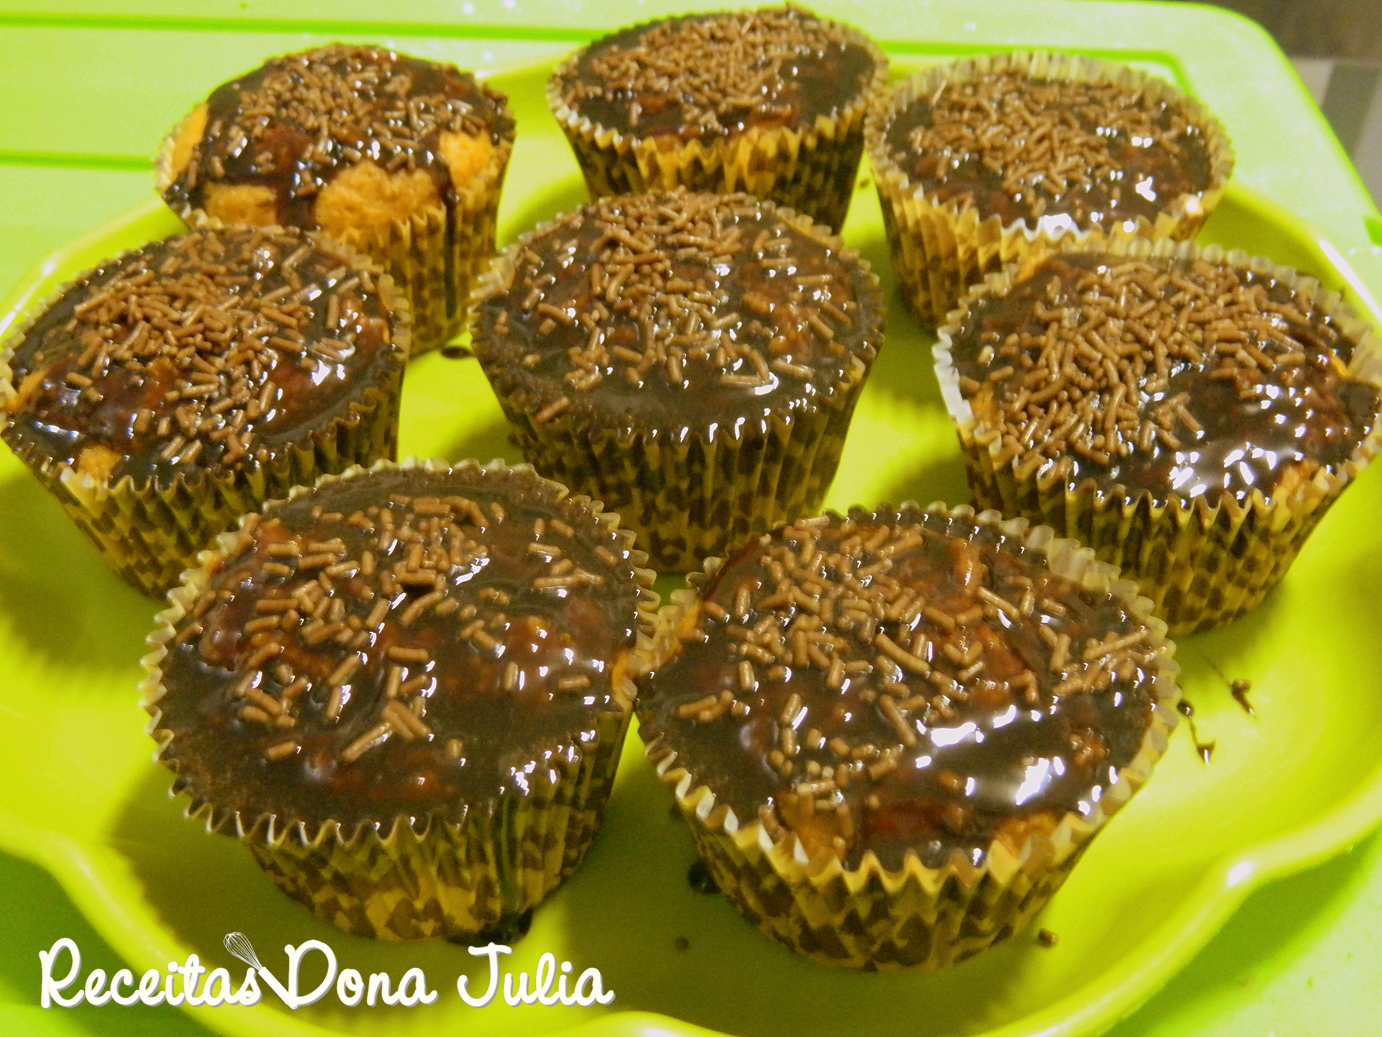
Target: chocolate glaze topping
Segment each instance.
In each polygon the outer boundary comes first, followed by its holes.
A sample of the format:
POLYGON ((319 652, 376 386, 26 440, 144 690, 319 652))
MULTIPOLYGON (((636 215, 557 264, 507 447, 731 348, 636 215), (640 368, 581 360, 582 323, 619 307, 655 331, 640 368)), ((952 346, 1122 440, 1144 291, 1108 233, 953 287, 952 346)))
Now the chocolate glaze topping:
POLYGON ((1005 456, 1064 468, 1072 485, 1088 478, 1163 502, 1171 496, 1245 499, 1255 488, 1269 497, 1294 468, 1307 479, 1318 466, 1333 468, 1345 462, 1378 418, 1379 389, 1346 374, 1354 345, 1310 297, 1271 276, 1199 259, 1136 259, 1090 254, 1048 256, 1004 294, 983 296, 966 315, 950 346, 960 385, 978 420, 1002 433, 1005 456))
POLYGON ((208 100, 207 127, 189 165, 164 192, 165 200, 178 212, 205 207, 205 192, 211 184, 253 184, 272 188, 280 224, 310 228, 316 226, 312 207, 317 193, 341 170, 370 160, 388 172, 421 170, 432 177, 442 198, 453 189, 450 171, 439 150, 441 134, 487 135, 494 145, 513 133, 504 98, 455 68, 374 47, 336 44, 269 60, 261 67, 216 89, 208 100))
POLYGON ((561 760, 576 760, 622 725, 628 704, 621 677, 640 628, 646 587, 621 536, 528 470, 483 470, 475 466, 450 471, 384 470, 342 479, 269 510, 234 554, 215 564, 211 585, 180 621, 161 667, 160 729, 174 733, 163 757, 178 773, 177 787, 224 810, 240 810, 247 825, 263 812, 292 821, 388 824, 396 817, 462 819, 468 809, 489 809, 499 796, 522 795, 561 760))
POLYGON ((1112 596, 1086 589, 1047 570, 1040 555, 994 528, 907 507, 901 512, 802 520, 743 549, 710 578, 698 605, 681 627, 677 655, 644 680, 637 707, 645 739, 662 738, 693 777, 734 810, 742 825, 759 818, 771 833, 790 827, 811 855, 829 847, 850 867, 871 850, 887 868, 898 869, 909 851, 934 868, 958 851, 977 865, 995 837, 1018 849, 1026 833, 1052 830, 1066 812, 1088 812, 1138 752, 1152 715, 1154 677, 1164 663, 1156 636, 1112 596))
POLYGON ((1005 226, 1015 220, 1068 215, 1076 227, 1108 229, 1139 216, 1153 222, 1179 196, 1203 192, 1210 183, 1210 160, 1203 127, 1192 121, 1180 106, 1118 84, 1035 79, 1015 70, 1007 70, 964 82, 948 82, 932 95, 919 97, 895 116, 884 138, 892 158, 912 181, 944 203, 972 204, 984 218, 997 215, 1005 226))
POLYGON ((40 453, 94 474, 170 484, 175 474, 191 475, 211 465, 245 466, 264 460, 275 446, 301 441, 307 431, 346 416, 370 386, 396 386, 403 355, 394 342, 397 315, 380 295, 370 267, 330 243, 309 240, 296 230, 243 230, 195 233, 147 245, 99 267, 71 286, 22 336, 10 361, 15 392, 3 436, 10 445, 37 444, 40 453))
POLYGON ((491 378, 512 379, 541 422, 569 412, 648 428, 665 427, 669 413, 695 423, 756 418, 848 385, 872 360, 879 341, 884 304, 876 281, 852 254, 822 230, 810 234, 771 208, 743 194, 726 196, 678 193, 610 198, 586 205, 544 229, 517 251, 512 279, 480 302, 475 315, 474 349, 491 378))
POLYGON ((792 7, 691 15, 627 28, 588 46, 560 83, 565 104, 599 126, 638 136, 676 136, 684 140, 721 138, 756 128, 811 125, 818 115, 828 117, 861 98, 875 76, 876 58, 857 31, 792 7))

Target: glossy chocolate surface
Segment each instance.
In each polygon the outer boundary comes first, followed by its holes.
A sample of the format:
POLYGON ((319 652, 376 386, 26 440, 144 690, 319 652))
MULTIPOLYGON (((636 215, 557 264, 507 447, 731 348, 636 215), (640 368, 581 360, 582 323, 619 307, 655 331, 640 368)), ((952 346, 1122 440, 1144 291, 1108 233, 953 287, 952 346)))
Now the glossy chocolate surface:
POLYGON ((489 810, 500 796, 525 795, 563 760, 579 760, 598 736, 619 729, 628 704, 617 683, 637 636, 642 585, 619 535, 527 470, 482 471, 474 467, 447 472, 389 470, 343 479, 271 510, 241 551, 216 563, 210 588, 180 622, 162 667, 161 728, 174 733, 164 757, 193 798, 241 811, 247 824, 264 812, 289 821, 387 824, 398 817, 461 819, 469 809, 489 810))
POLYGON ((473 347, 492 382, 505 384, 504 396, 522 395, 541 422, 566 412, 592 424, 652 429, 762 420, 853 383, 866 371, 880 342, 884 304, 876 279, 862 268, 856 255, 819 228, 810 233, 747 195, 721 196, 681 193, 603 199, 564 216, 512 253, 515 271, 506 285, 478 303, 473 347))
POLYGON ((1138 751, 1151 721, 1154 677, 1165 661, 1153 648, 1158 639, 1118 601, 1049 572, 1040 555, 990 527, 911 511, 801 521, 730 558, 703 590, 704 601, 681 631, 679 654, 644 681, 637 706, 645 739, 660 735, 698 784, 704 784, 746 824, 760 817, 771 832, 790 827, 812 856, 828 846, 850 867, 872 851, 887 868, 898 869, 909 851, 934 868, 958 852, 977 864, 996 837, 1017 849, 1028 832, 1050 832, 1067 812, 1088 812, 1138 751))
POLYGON ((966 82, 949 82, 933 93, 915 99, 895 116, 884 137, 890 155, 911 181, 945 204, 972 204, 983 218, 997 215, 1005 226, 1014 221, 1069 217, 1064 222, 1080 228, 1111 228, 1140 216, 1151 222, 1181 196, 1203 192, 1210 184, 1210 158, 1203 127, 1191 120, 1180 105, 1152 97, 1149 92, 1111 84, 1038 79, 1010 69, 966 82))
POLYGON ((148 245, 99 267, 65 290, 13 346, 12 380, 18 394, 11 399, 4 437, 12 445, 35 444, 40 454, 84 470, 106 470, 112 481, 124 476, 170 484, 175 474, 192 475, 210 466, 247 466, 349 412, 372 385, 395 391, 403 360, 394 340, 398 315, 381 295, 368 267, 330 243, 315 243, 296 231, 270 230, 203 231, 148 245))
POLYGON ((388 172, 421 170, 433 178, 441 198, 453 189, 450 170, 440 151, 442 134, 487 135, 494 144, 512 134, 513 122, 504 106, 505 99, 457 68, 375 47, 332 45, 272 59, 259 68, 219 87, 209 97, 206 127, 190 163, 164 191, 165 200, 178 212, 205 207, 207 189, 214 185, 255 185, 271 188, 279 225, 315 228, 313 208, 318 192, 341 171, 369 160, 388 172))
POLYGON ((561 82, 562 97, 571 108, 601 127, 636 136, 670 136, 707 141, 758 129, 811 126, 818 116, 830 116, 860 99, 873 79, 878 61, 856 31, 818 18, 800 9, 792 7, 693 15, 625 28, 588 46, 561 82))
POLYGON ((1004 294, 984 296, 965 317, 952 343, 951 354, 961 387, 979 421, 1002 432, 1007 450, 1048 466, 1062 464, 1072 485, 1093 478, 1101 487, 1123 486, 1130 495, 1149 493, 1156 501, 1204 496, 1212 503, 1225 494, 1243 501, 1255 489, 1270 496, 1292 472, 1307 479, 1318 467, 1338 469, 1378 419, 1379 389, 1346 373, 1355 346, 1312 298, 1270 275, 1192 259, 1145 261, 1085 253, 1048 257, 1004 294))

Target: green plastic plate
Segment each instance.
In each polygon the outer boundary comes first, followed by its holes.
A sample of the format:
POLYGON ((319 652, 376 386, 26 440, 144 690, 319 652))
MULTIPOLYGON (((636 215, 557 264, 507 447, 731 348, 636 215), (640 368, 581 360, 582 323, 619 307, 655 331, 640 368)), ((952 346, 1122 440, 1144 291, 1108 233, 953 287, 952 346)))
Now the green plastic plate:
MULTIPOLYGON (((609 1006, 467 1006, 455 991, 458 974, 484 988, 488 966, 453 944, 391 945, 355 938, 323 925, 277 891, 233 839, 204 834, 166 794, 170 776, 153 761, 136 692, 142 643, 158 607, 115 579, 34 480, 7 454, 0 464, 0 847, 48 867, 104 938, 139 972, 197 953, 209 966, 241 967, 221 946, 227 932, 245 932, 270 970, 284 974, 283 945, 322 939, 344 966, 394 977, 419 966, 440 997, 432 1006, 345 1009, 333 995, 293 1013, 277 1004, 192 1010, 203 1025, 228 1035, 394 1034, 734 1034, 989 1035, 1083 1035, 1099 1033, 1136 1008, 1197 952, 1253 888, 1346 849, 1382 819, 1382 699, 1374 692, 1382 648, 1375 634, 1382 584, 1375 518, 1382 503, 1382 471, 1368 470, 1326 518, 1281 587, 1256 612, 1223 630, 1182 640, 1178 655, 1198 730, 1183 724, 1149 785, 1101 836, 1037 924, 1060 937, 1054 948, 1037 941, 1036 928, 944 974, 868 975, 822 969, 775 946, 740 918, 724 898, 696 892, 687 881, 693 846, 632 736, 602 834, 579 873, 544 906, 504 967, 531 975, 544 952, 600 973, 617 998, 609 1006), (1251 716, 1229 693, 1235 680, 1251 681, 1251 716), (1195 742, 1215 746, 1206 763, 1195 742)), ((966 498, 962 463, 931 372, 930 345, 895 301, 879 211, 865 169, 844 236, 878 269, 891 296, 888 339, 857 413, 830 505, 966 498)), ((507 437, 500 411, 475 364, 430 354, 414 364, 406 380, 400 446, 404 455, 520 459, 507 437)), ((494 75, 516 110, 519 132, 501 219, 501 239, 582 202, 585 188, 541 95, 550 60, 494 75)), ((1338 246, 1265 198, 1235 183, 1200 237, 1295 265, 1341 291, 1378 322, 1365 286, 1338 246)), ((4 306, 4 323, 103 256, 179 230, 177 221, 152 202, 54 254, 21 283, 4 306)), ((902 72, 947 49, 891 46, 902 72)), ((1174 61, 1149 52, 1124 54, 1178 77, 1174 61)), ((214 73, 185 88, 193 98, 223 78, 214 73)), ((1346 227, 1357 239, 1365 216, 1355 206, 1346 227)), ((286 48, 271 33, 257 57, 286 48)))

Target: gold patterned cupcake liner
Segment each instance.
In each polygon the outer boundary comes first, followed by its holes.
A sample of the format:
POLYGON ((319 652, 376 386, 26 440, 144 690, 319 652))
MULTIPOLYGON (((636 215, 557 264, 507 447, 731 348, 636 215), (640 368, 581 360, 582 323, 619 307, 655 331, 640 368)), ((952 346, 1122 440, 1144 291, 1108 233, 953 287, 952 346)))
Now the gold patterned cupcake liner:
POLYGON ((891 94, 871 110, 864 134, 880 202, 894 271, 907 310, 928 329, 942 324, 968 288, 988 274, 1024 256, 1133 237, 1191 240, 1220 200, 1232 171, 1235 156, 1224 127, 1202 103, 1149 73, 1122 64, 1068 54, 1019 52, 983 55, 926 69, 893 86, 891 94), (1209 183, 1204 191, 1171 199, 1152 222, 1138 215, 1131 230, 1121 222, 1108 229, 1077 229, 1062 221, 1017 219, 1005 225, 997 214, 984 218, 971 202, 944 202, 911 180, 889 153, 885 138, 894 117, 919 97, 935 94, 946 82, 966 82, 1012 69, 1038 78, 1114 84, 1141 92, 1155 100, 1174 101, 1204 133, 1209 157, 1209 183))
MULTIPOLYGON (((508 372, 493 373, 490 380, 518 447, 540 474, 605 502, 638 537, 638 543, 658 571, 685 571, 739 540, 818 511, 835 476, 854 410, 883 336, 881 311, 873 324, 857 332, 863 345, 834 384, 817 387, 809 405, 792 408, 789 415, 771 414, 759 422, 687 424, 654 429, 635 429, 616 423, 623 416, 582 418, 579 406, 542 421, 543 403, 508 372)), ((477 282, 471 306, 501 290, 513 279, 517 257, 554 224, 536 226, 498 254, 477 282)), ((820 240, 835 240, 823 225, 780 205, 776 213, 800 230, 820 240)), ((857 262, 868 282, 878 284, 868 264, 851 249, 839 245, 841 254, 857 262)))
POLYGON ((789 420, 773 414, 752 429, 746 421, 734 432, 719 427, 712 436, 686 427, 645 433, 624 429, 591 429, 564 415, 541 424, 521 396, 499 399, 522 453, 542 474, 606 502, 621 515, 659 571, 683 571, 740 540, 818 510, 837 469, 853 408, 868 369, 857 358, 850 373, 851 385, 812 412, 795 413, 789 420))
MULTIPOLYGON (((928 867, 910 852, 899 869, 888 868, 869 850, 857 866, 848 867, 828 847, 810 857, 799 839, 784 825, 771 833, 758 818, 742 819, 679 761, 678 754, 650 724, 642 728, 646 753, 664 784, 670 786, 704 864, 740 913, 769 937, 820 964, 873 971, 932 970, 954 965, 1023 930, 1057 891, 1099 831, 1148 779, 1178 721, 1179 668, 1172 658, 1175 648, 1133 583, 1072 540, 1055 538, 1051 529, 986 511, 934 502, 925 511, 997 528, 1043 558, 1050 570, 1096 592, 1113 594, 1153 633, 1148 642, 1161 664, 1154 675, 1155 706, 1137 752, 1088 814, 1067 812, 1049 833, 1031 829, 1017 845, 1001 836, 994 839, 976 864, 957 848, 940 867, 928 867)), ((676 650, 678 626, 694 620, 700 597, 694 590, 681 590, 661 612, 655 654, 659 665, 676 650)), ((718 572, 723 560, 711 558, 691 582, 702 586, 718 572)))
MULTIPOLYGON (((1382 419, 1375 423, 1336 472, 1317 466, 1302 468, 1269 498, 1255 487, 1242 502, 1225 493, 1214 506, 1201 497, 1156 502, 1146 493, 1131 498, 1122 488, 1100 488, 1091 479, 1072 486, 1061 468, 1029 462, 1004 450, 1000 433, 978 422, 961 392, 948 349, 967 309, 983 296, 1005 290, 1040 258, 1033 255, 974 285, 939 333, 935 353, 938 379, 962 448, 971 494, 976 505, 1052 526, 1059 535, 1076 538, 1136 582, 1174 636, 1219 627, 1256 607, 1284 576, 1310 534, 1333 502, 1382 449, 1382 419)), ((1241 251, 1169 241, 1124 240, 1085 244, 1081 249, 1135 257, 1197 258, 1251 270, 1283 282, 1325 311, 1342 334, 1356 343, 1348 367, 1349 376, 1382 388, 1382 339, 1333 292, 1293 270, 1241 251)))
MULTIPOLYGON (((392 223, 380 233, 364 227, 353 227, 335 239, 379 263, 407 299, 413 316, 412 357, 446 344, 465 328, 467 302, 475 278, 495 253, 497 220, 503 183, 513 144, 512 135, 493 148, 487 163, 466 185, 453 186, 441 205, 428 206, 392 223)), ((161 196, 175 178, 174 153, 180 126, 166 136, 156 162, 156 189, 161 196)), ((226 223, 200 209, 186 206, 175 212, 193 229, 226 229, 226 223)))
MULTIPOLYGON (((529 776, 527 792, 464 805, 459 821, 434 815, 347 826, 332 818, 289 823, 269 812, 248 812, 205 800, 177 776, 171 792, 187 797, 186 816, 213 832, 237 837, 278 887, 325 921, 351 933, 391 941, 473 937, 501 931, 541 902, 578 868, 594 841, 614 782, 636 692, 633 676, 651 663, 653 617, 658 601, 651 589, 654 576, 622 529, 621 538, 643 589, 638 642, 613 669, 614 708, 590 719, 595 737, 573 754, 556 753, 529 776)), ((152 715, 146 731, 159 743, 154 757, 161 760, 176 734, 160 726, 159 702, 166 693, 159 671, 176 627, 209 585, 215 563, 241 550, 249 536, 243 519, 238 530, 222 534, 169 594, 170 607, 159 614, 142 664, 147 674, 140 686, 141 706, 152 715)), ((431 471, 482 467, 472 460, 457 463, 409 458, 400 463, 377 461, 367 471, 420 468, 431 471)), ((618 528, 620 519, 597 500, 569 497, 603 527, 618 528)), ((318 487, 366 472, 359 466, 317 480, 318 487)), ((482 468, 532 471, 527 465, 511 466, 495 460, 482 468)), ((294 486, 288 500, 312 491, 307 486, 294 486)))
POLYGON ((859 97, 831 115, 819 115, 807 126, 755 127, 722 139, 681 141, 676 135, 637 136, 599 125, 567 104, 561 95, 561 78, 577 66, 586 49, 577 51, 556 68, 547 82, 546 101, 572 147, 592 198, 623 194, 668 191, 680 186, 711 193, 745 192, 791 208, 839 232, 847 215, 864 146, 866 114, 887 85, 887 58, 872 40, 850 27, 822 18, 822 23, 848 32, 850 41, 865 48, 874 62, 874 75, 859 97))
MULTIPOLYGON (((241 834, 253 857, 279 888, 324 920, 357 935, 398 941, 471 936, 502 929, 539 904, 576 870, 592 843, 612 786, 629 716, 616 725, 606 720, 595 723, 597 750, 573 762, 560 758, 554 771, 536 775, 527 797, 499 800, 493 812, 472 811, 461 824, 433 821, 420 831, 402 817, 383 830, 362 826, 351 839, 337 825, 322 826, 314 840, 290 831, 275 838, 266 819, 260 831, 241 834)), ((210 807, 192 808, 188 816, 198 820, 210 807)))
MULTIPOLYGON (((214 536, 229 529, 241 515, 258 508, 266 500, 287 496, 291 487, 314 482, 320 475, 396 456, 401 384, 411 339, 409 312, 387 274, 377 274, 375 284, 395 316, 392 349, 396 362, 388 364, 348 407, 348 413, 306 432, 296 441, 266 446, 269 458, 236 469, 210 468, 189 476, 178 473, 165 485, 155 477, 140 482, 129 475, 110 483, 43 454, 41 444, 22 438, 7 425, 2 435, 16 455, 58 501, 112 569, 142 593, 161 599, 214 536)), ((64 285, 34 309, 32 316, 12 332, 0 356, 0 395, 9 398, 14 392, 11 364, 15 346, 33 325, 76 281, 64 285)))

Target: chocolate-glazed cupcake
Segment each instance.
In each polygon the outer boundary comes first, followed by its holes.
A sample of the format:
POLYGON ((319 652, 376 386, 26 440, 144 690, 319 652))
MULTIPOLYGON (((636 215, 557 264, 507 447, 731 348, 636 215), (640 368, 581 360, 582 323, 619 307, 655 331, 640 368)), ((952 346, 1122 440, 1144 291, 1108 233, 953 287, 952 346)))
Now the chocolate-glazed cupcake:
POLYGON ((1022 929, 1048 900, 1108 818, 1147 778, 1177 718, 1174 649, 1132 585, 1069 540, 1052 540, 1050 529, 937 505, 803 519, 752 542, 722 563, 714 559, 665 614, 655 669, 641 681, 637 712, 648 751, 690 825, 703 861, 741 912, 769 936, 820 963, 868 969, 937 968, 961 960, 1022 929))
POLYGON ((877 46, 857 30, 792 6, 686 15, 626 28, 584 47, 554 71, 548 86, 548 102, 572 145, 593 197, 685 187, 710 193, 744 191, 795 209, 839 231, 846 215, 863 146, 863 122, 868 105, 886 84, 887 60, 877 46))
POLYGON ((925 70, 895 86, 890 97, 870 114, 867 138, 894 265, 908 309, 928 328, 942 323, 968 286, 1020 256, 1049 249, 1056 240, 1103 240, 1133 236, 1191 239, 1219 199, 1232 169, 1233 153, 1222 127, 1200 103, 1161 80, 1127 66, 1068 55, 1019 53, 983 56, 925 70))
POLYGON ((344 246, 291 229, 202 231, 150 244, 105 263, 67 286, 8 341, 0 360, 0 390, 5 400, 4 440, 57 498, 117 573, 146 593, 160 597, 211 538, 257 505, 319 475, 392 455, 396 443, 399 389, 409 342, 406 303, 374 265, 344 246))
POLYGON ((458 69, 380 48, 335 44, 277 58, 218 88, 168 136, 158 162, 158 189, 170 206, 193 226, 276 224, 323 231, 379 261, 405 293, 414 314, 414 353, 440 345, 461 331, 473 273, 493 255, 497 208, 515 129, 503 96, 458 69))
POLYGON ((349 931, 391 940, 480 935, 515 922, 575 870, 592 842, 614 777, 655 602, 649 572, 615 517, 523 467, 381 463, 368 471, 356 469, 253 514, 187 573, 152 639, 144 694, 161 760, 177 774, 173 789, 190 797, 189 815, 242 839, 277 884, 319 916, 349 931))
POLYGON ((852 412, 882 338, 884 306, 876 279, 857 255, 808 219, 745 196, 677 193, 604 198, 540 228, 505 250, 478 286, 472 314, 472 345, 494 388, 526 457, 543 474, 604 501, 634 530, 658 569, 685 569, 747 535, 817 509, 834 475, 852 412))
POLYGON ((1184 244, 1133 242, 1111 251, 1061 253, 1025 260, 975 289, 939 336, 937 374, 959 434, 976 503, 1053 525, 1059 534, 1077 537, 1138 581, 1174 634, 1218 626, 1254 607, 1283 576, 1316 523, 1378 449, 1382 341, 1337 298, 1311 280, 1262 259, 1184 244))

